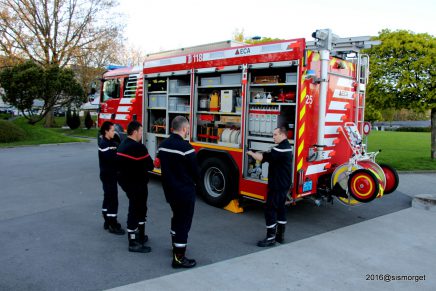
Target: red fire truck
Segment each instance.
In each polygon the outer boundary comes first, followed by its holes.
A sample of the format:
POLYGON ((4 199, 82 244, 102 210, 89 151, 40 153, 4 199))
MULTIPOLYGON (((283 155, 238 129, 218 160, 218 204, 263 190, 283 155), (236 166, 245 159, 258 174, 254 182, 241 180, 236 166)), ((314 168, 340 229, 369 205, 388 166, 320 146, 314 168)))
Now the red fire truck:
POLYGON ((316 41, 308 42, 304 39, 296 39, 206 51, 199 51, 181 55, 145 60, 143 68, 143 93, 135 93, 144 97, 141 110, 144 129, 144 141, 153 159, 161 141, 168 137, 171 131, 169 126, 176 115, 185 115, 190 121, 190 142, 196 150, 201 172, 200 190, 205 200, 212 205, 238 211, 238 199, 243 198, 265 201, 267 191, 268 163, 257 163, 246 155, 247 151, 269 151, 274 145, 271 131, 281 125, 289 128, 288 138, 293 146, 293 185, 289 195, 290 202, 295 202, 306 197, 312 197, 318 204, 323 198, 330 200, 335 197, 347 205, 355 205, 368 202, 394 191, 399 182, 396 170, 387 165, 380 165, 375 162, 376 153, 367 153, 363 136, 369 133, 368 124, 364 122, 365 92, 368 76, 369 60, 368 56, 360 54, 360 50, 375 44, 369 37, 340 38, 327 29, 316 31, 313 35, 316 41))
POLYGON ((100 127, 104 121, 109 121, 114 122, 116 138, 120 142, 126 135, 125 131, 129 122, 135 119, 142 123, 142 104, 143 88, 142 67, 115 67, 109 67, 107 72, 103 76, 101 85, 100 100, 100 108, 98 118, 98 126, 100 127))

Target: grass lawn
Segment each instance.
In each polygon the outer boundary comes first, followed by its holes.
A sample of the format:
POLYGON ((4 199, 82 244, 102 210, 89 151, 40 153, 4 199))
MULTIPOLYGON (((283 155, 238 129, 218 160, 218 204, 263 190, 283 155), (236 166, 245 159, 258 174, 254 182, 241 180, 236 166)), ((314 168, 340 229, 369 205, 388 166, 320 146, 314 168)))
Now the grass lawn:
POLYGON ((368 151, 371 152, 382 148, 382 152, 377 156, 376 161, 379 163, 385 163, 389 164, 398 170, 436 170, 436 161, 432 161, 430 157, 431 141, 431 133, 427 132, 402 132, 380 131, 372 131, 368 138, 368 151))
POLYGON ((73 130, 69 129, 57 128, 52 128, 48 130, 52 130, 54 132, 64 134, 69 136, 84 137, 96 138, 97 136, 98 129, 96 128, 92 128, 88 130, 89 129, 80 128, 73 130))
MULTIPOLYGON (((58 129, 48 129, 43 127, 41 122, 35 125, 28 124, 26 119, 22 118, 18 118, 13 121, 12 122, 19 126, 25 131, 26 135, 26 139, 21 141, 8 143, 0 143, 0 147, 6 147, 24 145, 29 145, 48 144, 55 143, 78 142, 86 141, 87 140, 69 136, 67 136, 61 133, 57 132, 58 129)), ((95 134, 93 137, 96 137, 96 132, 95 134)))

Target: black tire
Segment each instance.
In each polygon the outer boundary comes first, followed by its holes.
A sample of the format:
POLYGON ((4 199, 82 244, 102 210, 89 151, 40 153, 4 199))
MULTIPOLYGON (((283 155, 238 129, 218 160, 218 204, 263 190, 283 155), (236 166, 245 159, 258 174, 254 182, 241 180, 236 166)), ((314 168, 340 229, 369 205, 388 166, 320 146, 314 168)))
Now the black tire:
POLYGON ((200 193, 204 200, 210 205, 221 208, 226 206, 231 201, 234 196, 236 183, 233 182, 230 165, 222 160, 217 158, 208 158, 200 165, 200 186, 199 184, 200 193))
POLYGON ((391 166, 390 165, 381 163, 379 165, 382 169, 385 174, 386 180, 386 187, 384 190, 384 194, 389 194, 395 191, 397 188, 399 184, 399 177, 397 171, 391 166))

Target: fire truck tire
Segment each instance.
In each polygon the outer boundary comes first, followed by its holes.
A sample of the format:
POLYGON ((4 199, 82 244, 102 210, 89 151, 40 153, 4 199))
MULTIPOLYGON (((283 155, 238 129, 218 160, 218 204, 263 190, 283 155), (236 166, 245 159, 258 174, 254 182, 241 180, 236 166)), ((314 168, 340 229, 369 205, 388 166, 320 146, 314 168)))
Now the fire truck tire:
POLYGON ((379 164, 379 165, 382 169, 386 177, 386 186, 384 190, 384 194, 389 194, 395 191, 397 188, 399 184, 399 177, 397 172, 394 168, 387 164, 379 164))
POLYGON ((121 139, 118 133, 115 133, 114 137, 113 138, 114 141, 119 144, 121 143, 121 139))
POLYGON ((350 174, 348 181, 348 186, 349 194, 357 201, 365 203, 369 202, 375 199, 379 193, 380 189, 380 185, 378 180, 376 176, 370 170, 366 169, 358 169, 350 174))
POLYGON ((209 204, 213 206, 221 208, 227 205, 231 200, 235 192, 233 188, 234 188, 235 183, 232 182, 231 173, 231 169, 230 165, 221 159, 215 158, 208 158, 201 164, 200 169, 200 192, 204 200, 209 204))

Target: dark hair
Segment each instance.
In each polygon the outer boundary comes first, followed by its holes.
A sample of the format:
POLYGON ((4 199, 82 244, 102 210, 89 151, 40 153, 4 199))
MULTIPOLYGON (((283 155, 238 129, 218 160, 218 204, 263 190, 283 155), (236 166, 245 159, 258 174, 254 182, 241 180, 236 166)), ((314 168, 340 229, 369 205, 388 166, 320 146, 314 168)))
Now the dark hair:
POLYGON ((106 133, 107 130, 108 132, 113 125, 114 127, 114 124, 113 123, 109 121, 105 121, 102 125, 100 129, 100 134, 104 137, 106 133))
POLYGON ((284 126, 280 126, 280 127, 275 128, 279 130, 279 134, 280 133, 284 135, 288 135, 287 134, 288 129, 284 126))
POLYGON ((129 123, 127 129, 127 133, 129 136, 133 134, 134 131, 140 129, 138 128, 142 127, 141 123, 140 123, 137 121, 133 121, 129 123))
POLYGON ((172 121, 171 126, 174 132, 175 131, 180 131, 182 128, 184 124, 189 124, 188 119, 187 121, 186 117, 182 116, 178 115, 180 116, 176 116, 172 121))

